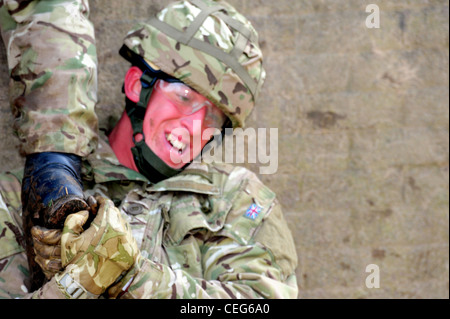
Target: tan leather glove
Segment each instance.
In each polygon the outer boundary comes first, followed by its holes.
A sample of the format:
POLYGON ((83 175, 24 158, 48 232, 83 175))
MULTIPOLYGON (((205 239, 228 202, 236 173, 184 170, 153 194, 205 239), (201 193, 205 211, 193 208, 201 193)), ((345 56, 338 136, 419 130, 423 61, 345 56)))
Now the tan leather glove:
POLYGON ((94 298, 99 296, 123 274, 131 268, 140 254, 128 223, 122 219, 120 212, 111 201, 102 197, 96 197, 99 207, 97 215, 87 230, 83 231, 83 227, 89 216, 88 211, 83 211, 67 216, 61 238, 61 252, 62 266, 67 268, 55 277, 60 288, 69 298, 94 298))
POLYGON ((61 248, 60 244, 62 231, 61 229, 49 229, 39 226, 35 226, 31 228, 31 233, 33 241, 33 246, 35 253, 35 261, 39 264, 43 271, 47 279, 51 279, 55 274, 62 270, 61 255, 61 248))

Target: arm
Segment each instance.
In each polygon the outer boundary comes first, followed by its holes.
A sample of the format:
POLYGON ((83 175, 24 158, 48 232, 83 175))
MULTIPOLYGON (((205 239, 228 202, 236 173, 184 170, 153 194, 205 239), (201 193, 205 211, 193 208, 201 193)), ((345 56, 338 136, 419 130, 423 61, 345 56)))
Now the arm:
POLYGON ((10 105, 15 119, 13 127, 21 142, 21 148, 26 154, 25 173, 22 185, 22 199, 25 239, 33 290, 41 286, 44 276, 35 262, 30 231, 32 226, 38 224, 53 228, 63 223, 64 217, 69 213, 86 209, 81 182, 81 157, 86 156, 97 146, 97 119, 94 109, 96 101, 97 77, 97 60, 93 24, 88 20, 89 8, 88 2, 80 0, 74 1, 53 0, 43 1, 22 1, 0 0, 0 26, 6 50, 10 75, 10 105))
POLYGON ((97 77, 97 60, 93 24, 88 20, 89 8, 87 1, 19 1, 0 0, 0 26, 6 50, 10 75, 10 102, 12 111, 15 118, 14 127, 22 144, 23 151, 27 154, 48 151, 70 153, 86 157, 97 145, 97 118, 94 111, 96 101, 97 77))

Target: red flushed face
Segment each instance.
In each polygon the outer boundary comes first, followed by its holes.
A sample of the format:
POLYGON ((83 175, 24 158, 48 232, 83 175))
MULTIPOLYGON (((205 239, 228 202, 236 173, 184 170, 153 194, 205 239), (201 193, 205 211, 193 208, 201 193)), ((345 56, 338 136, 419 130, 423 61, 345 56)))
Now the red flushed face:
POLYGON ((143 129, 146 143, 154 153, 168 165, 173 168, 177 169, 181 168, 198 156, 203 148, 208 142, 212 136, 215 128, 221 128, 226 118, 224 114, 204 96, 183 83, 169 83, 159 79, 156 83, 151 97, 147 107, 143 125, 143 129))

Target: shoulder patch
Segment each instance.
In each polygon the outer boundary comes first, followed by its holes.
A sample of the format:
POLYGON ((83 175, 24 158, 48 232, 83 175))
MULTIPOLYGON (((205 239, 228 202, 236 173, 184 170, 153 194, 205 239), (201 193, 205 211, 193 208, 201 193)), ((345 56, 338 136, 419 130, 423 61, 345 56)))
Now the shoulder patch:
POLYGON ((255 221, 261 212, 262 208, 259 206, 255 204, 252 204, 247 210, 244 215, 245 217, 250 219, 255 221))

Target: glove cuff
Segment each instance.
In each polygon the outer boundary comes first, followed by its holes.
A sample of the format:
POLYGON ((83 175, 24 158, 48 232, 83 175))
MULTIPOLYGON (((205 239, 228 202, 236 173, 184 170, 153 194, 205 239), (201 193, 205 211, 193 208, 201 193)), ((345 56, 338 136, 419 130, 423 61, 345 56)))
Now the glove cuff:
POLYGON ((120 298, 127 292, 129 288, 132 284, 135 278, 139 273, 145 260, 139 253, 133 266, 116 284, 111 286, 108 290, 108 294, 109 298, 120 298))
POLYGON ((64 272, 55 275, 55 280, 58 287, 63 294, 69 299, 98 299, 100 295, 95 295, 88 291, 78 282, 72 277, 71 272, 72 267, 68 266, 64 272))

